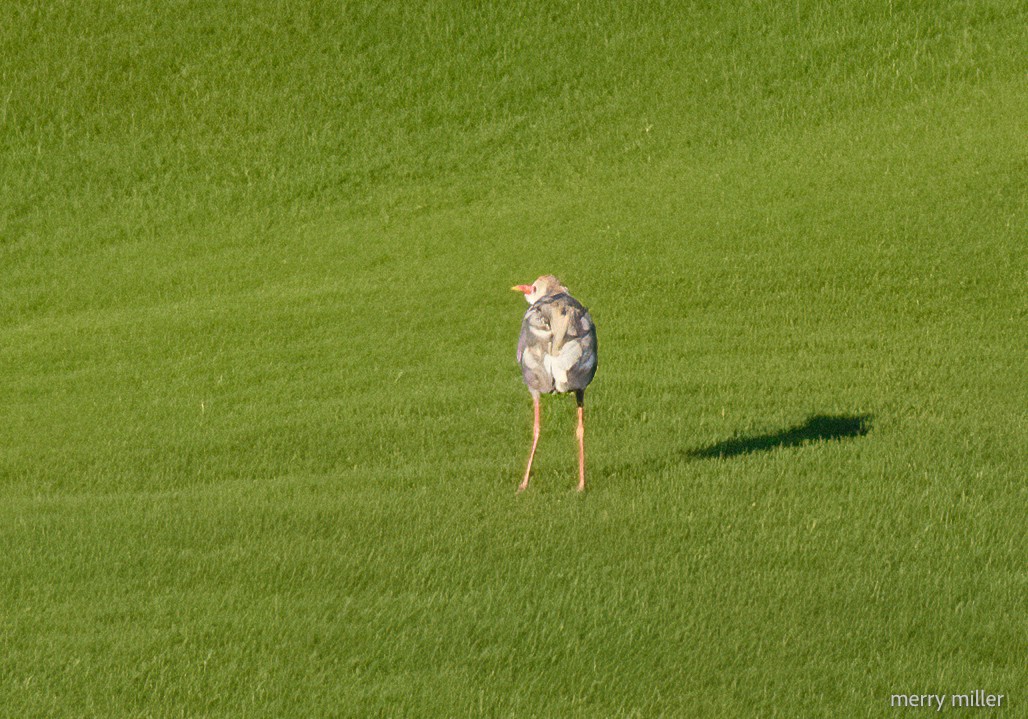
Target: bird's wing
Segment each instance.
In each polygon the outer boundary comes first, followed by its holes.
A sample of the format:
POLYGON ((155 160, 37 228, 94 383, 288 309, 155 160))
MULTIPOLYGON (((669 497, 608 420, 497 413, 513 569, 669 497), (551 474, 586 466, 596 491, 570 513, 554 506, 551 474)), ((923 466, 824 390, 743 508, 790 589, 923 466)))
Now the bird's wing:
POLYGON ((522 371, 523 379, 530 389, 539 392, 553 392, 553 378, 544 360, 547 354, 550 343, 551 334, 548 316, 537 303, 526 311, 522 324, 518 345, 517 359, 522 371))
POLYGON ((550 353, 555 355, 560 354, 567 342, 585 337, 594 331, 591 317, 585 307, 572 297, 566 294, 556 295, 549 304, 550 324, 552 333, 550 353))
POLYGON ((553 355, 559 355, 564 346, 565 342, 568 338, 569 330, 573 331, 574 319, 572 315, 572 308, 566 306, 562 303, 555 302, 551 304, 551 315, 550 324, 551 332, 549 353, 553 355))
POLYGON ((517 350, 517 361, 521 364, 525 351, 531 347, 535 348, 544 344, 549 346, 551 333, 549 318, 538 303, 528 308, 523 319, 517 350))
POLYGON ((551 347, 552 358, 549 363, 549 367, 554 376, 558 391, 567 391, 573 389, 584 389, 589 383, 596 371, 596 338, 595 327, 587 309, 576 300, 568 295, 560 295, 554 299, 554 319, 550 322, 554 328, 551 347))

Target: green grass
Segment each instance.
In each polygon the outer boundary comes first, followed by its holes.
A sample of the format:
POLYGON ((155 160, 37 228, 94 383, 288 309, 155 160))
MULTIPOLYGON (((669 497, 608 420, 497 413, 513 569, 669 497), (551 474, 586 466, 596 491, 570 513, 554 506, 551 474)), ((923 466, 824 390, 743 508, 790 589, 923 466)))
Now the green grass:
POLYGON ((162 3, 7 3, 0 16, 0 716, 888 716, 891 693, 1005 693, 1004 717, 1024 712, 1026 581, 1026 196, 1025 12, 1015 3, 772 3, 618 6, 595 3, 479 9, 442 3, 162 3), (572 400, 547 398, 536 473, 528 493, 514 496, 530 440, 531 408, 512 356, 524 303, 508 286, 554 271, 591 310, 599 328, 600 368, 586 401, 590 491, 576 496, 572 400))

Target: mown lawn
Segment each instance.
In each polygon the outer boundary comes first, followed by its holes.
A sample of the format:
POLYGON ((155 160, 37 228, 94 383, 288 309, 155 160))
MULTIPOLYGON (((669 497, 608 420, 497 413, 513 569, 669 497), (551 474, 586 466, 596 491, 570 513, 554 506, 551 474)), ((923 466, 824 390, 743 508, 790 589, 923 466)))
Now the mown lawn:
POLYGON ((13 2, 0 17, 0 716, 887 716, 892 693, 1005 693, 1003 715, 1016 716, 1025 700, 1027 348, 1025 11, 1016 3, 848 3, 636 5, 543 3, 482 9, 438 3, 364 5, 164 2, 146 5, 13 2), (588 493, 576 495, 572 399, 546 398, 537 468, 529 492, 514 495, 530 442, 531 407, 512 355, 525 302, 507 287, 553 271, 590 309, 599 329, 600 369, 587 397, 588 493))

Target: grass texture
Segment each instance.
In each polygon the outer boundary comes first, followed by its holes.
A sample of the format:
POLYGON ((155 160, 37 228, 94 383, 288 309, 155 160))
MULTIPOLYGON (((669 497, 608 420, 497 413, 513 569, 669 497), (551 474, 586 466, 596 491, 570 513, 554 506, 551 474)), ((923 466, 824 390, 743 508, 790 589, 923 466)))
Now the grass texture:
POLYGON ((443 716, 565 717, 888 716, 891 693, 1004 693, 1006 717, 1025 707, 1026 576, 1026 161, 1025 10, 1018 2, 568 3, 38 2, 15 0, 0 10, 0 716, 18 717, 443 716), (590 308, 599 330, 600 370, 586 398, 589 492, 576 496, 573 400, 548 397, 533 486, 514 496, 530 440, 531 406, 512 357, 524 302, 508 286, 553 271, 590 308))

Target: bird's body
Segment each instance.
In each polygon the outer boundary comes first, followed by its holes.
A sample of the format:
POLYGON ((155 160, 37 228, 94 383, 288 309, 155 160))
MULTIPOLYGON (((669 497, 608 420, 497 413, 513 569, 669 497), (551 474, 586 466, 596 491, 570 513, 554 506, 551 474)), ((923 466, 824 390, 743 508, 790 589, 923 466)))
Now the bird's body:
POLYGON ((517 354, 525 384, 532 390, 541 393, 563 393, 585 389, 592 379, 596 369, 596 336, 595 327, 587 310, 576 300, 565 292, 543 297, 530 306, 523 319, 517 354))
POLYGON ((533 285, 518 285, 511 289, 523 292, 530 305, 523 318, 517 351, 517 358, 523 378, 533 397, 534 415, 533 441, 527 468, 519 492, 527 487, 540 430, 540 410, 539 399, 541 394, 575 392, 578 408, 578 426, 576 432, 579 445, 579 492, 585 488, 584 411, 584 391, 592 380, 597 368, 597 351, 596 330, 588 310, 568 293, 567 289, 553 275, 545 275, 537 279, 533 285))

